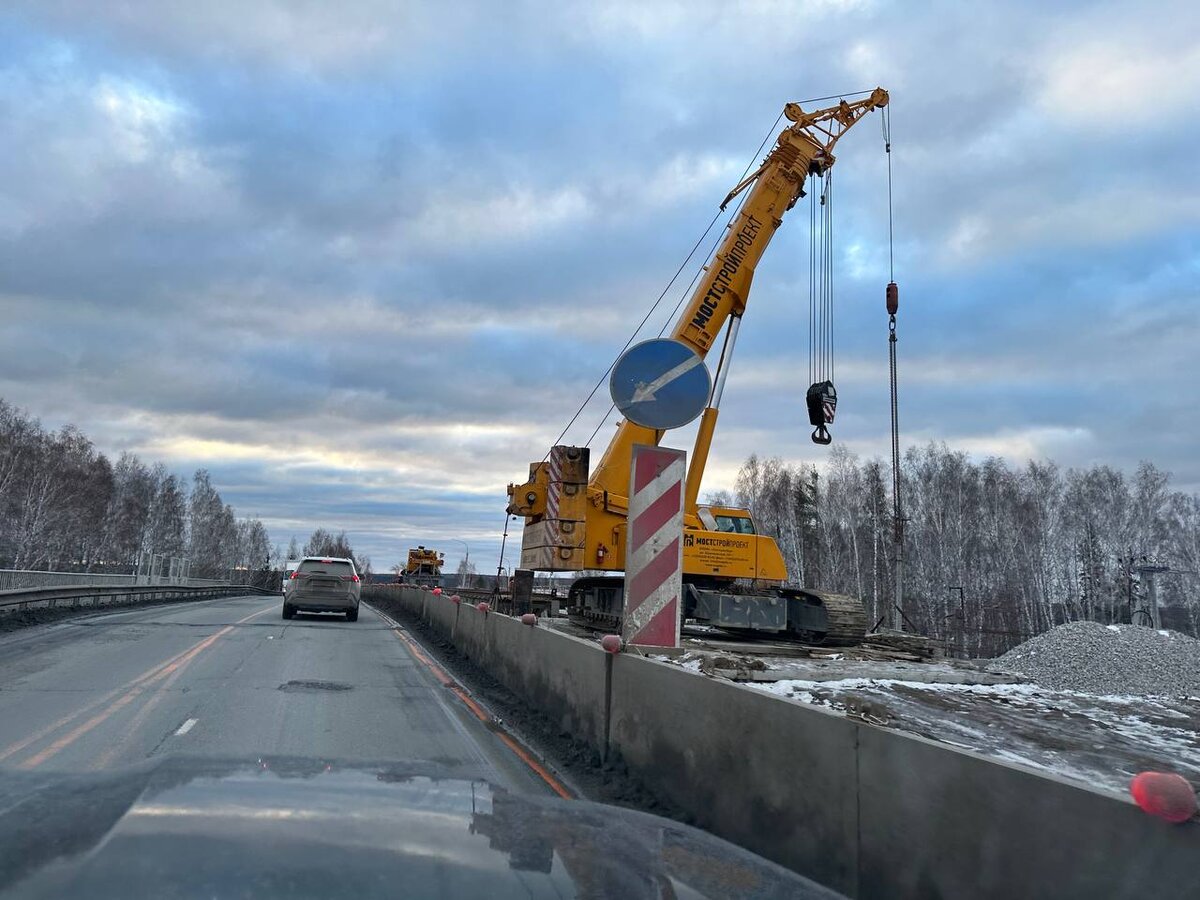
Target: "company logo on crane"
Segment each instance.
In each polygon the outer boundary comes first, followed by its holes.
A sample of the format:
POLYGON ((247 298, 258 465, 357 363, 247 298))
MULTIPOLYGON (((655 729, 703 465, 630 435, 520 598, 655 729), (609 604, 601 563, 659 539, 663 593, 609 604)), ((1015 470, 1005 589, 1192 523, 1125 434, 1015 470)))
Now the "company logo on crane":
POLYGON ((761 229, 761 223, 754 216, 748 215, 746 223, 739 233, 734 245, 725 257, 711 287, 703 299, 691 324, 698 328, 704 329, 716 310, 721 298, 729 287, 732 279, 740 268, 745 258, 746 253, 761 229))

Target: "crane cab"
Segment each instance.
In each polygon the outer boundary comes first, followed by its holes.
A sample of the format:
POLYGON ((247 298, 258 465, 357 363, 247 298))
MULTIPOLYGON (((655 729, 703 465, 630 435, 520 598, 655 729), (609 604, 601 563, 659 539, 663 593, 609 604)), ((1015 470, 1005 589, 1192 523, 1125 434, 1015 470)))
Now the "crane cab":
POLYGON ((757 582, 784 583, 787 579, 787 569, 774 539, 759 534, 749 510, 735 507, 701 506, 696 508, 695 517, 685 516, 683 551, 685 576, 694 576, 705 581, 720 581, 743 580, 757 582))
POLYGON ((707 506, 697 507, 697 515, 705 530, 740 534, 753 535, 758 533, 749 510, 742 508, 707 506))

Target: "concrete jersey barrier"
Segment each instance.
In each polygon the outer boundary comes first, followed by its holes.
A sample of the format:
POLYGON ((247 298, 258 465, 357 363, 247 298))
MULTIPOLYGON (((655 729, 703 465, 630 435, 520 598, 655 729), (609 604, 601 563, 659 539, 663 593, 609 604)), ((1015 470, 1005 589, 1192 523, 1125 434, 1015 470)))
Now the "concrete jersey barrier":
POLYGON ((690 814, 701 827, 853 897, 930 899, 967 897, 1078 898, 1136 897, 1193 898, 1200 896, 1200 824, 1172 826, 1146 816, 1128 800, 891 729, 876 726, 628 653, 611 656, 592 643, 416 589, 396 586, 370 590, 371 598, 387 597, 449 641, 508 688, 606 757, 619 756, 648 787, 690 814))

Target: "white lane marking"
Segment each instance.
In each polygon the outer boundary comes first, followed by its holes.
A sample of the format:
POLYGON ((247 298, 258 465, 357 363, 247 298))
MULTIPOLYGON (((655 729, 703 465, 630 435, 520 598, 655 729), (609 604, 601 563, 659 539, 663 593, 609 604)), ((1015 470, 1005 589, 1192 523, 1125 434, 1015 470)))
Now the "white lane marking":
POLYGON ((632 403, 639 403, 654 400, 656 393, 670 383, 704 362, 698 355, 693 354, 686 360, 678 364, 649 383, 638 383, 632 396, 632 403))
POLYGON ((179 727, 175 733, 177 735, 183 735, 189 732, 197 723, 199 719, 193 718, 189 718, 179 727))

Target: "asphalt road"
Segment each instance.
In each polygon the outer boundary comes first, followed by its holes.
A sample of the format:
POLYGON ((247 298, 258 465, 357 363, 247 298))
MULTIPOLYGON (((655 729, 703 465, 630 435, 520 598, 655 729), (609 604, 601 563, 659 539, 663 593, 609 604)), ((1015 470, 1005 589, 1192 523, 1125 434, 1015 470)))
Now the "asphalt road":
POLYGON ((482 721, 482 711, 453 686, 408 634, 391 626, 364 605, 355 624, 334 617, 302 615, 283 622, 280 597, 249 596, 90 616, 23 630, 0 639, 0 767, 75 772, 118 767, 163 754, 256 758, 282 755, 353 761, 428 760, 523 792, 546 793, 552 789, 523 749, 482 721))

